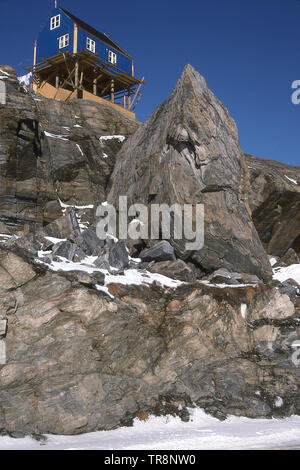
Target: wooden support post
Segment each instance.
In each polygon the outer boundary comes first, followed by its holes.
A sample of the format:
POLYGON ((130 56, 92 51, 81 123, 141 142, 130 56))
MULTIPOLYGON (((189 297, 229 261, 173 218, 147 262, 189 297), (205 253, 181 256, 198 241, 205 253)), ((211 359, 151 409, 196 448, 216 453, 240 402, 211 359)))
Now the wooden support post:
POLYGON ((123 98, 123 106, 126 110, 126 97, 124 93, 123 98))
POLYGON ((78 61, 76 61, 75 66, 75 88, 76 96, 78 97, 79 78, 79 65, 78 61))
POLYGON ((101 72, 100 74, 93 79, 93 93, 96 97, 97 95, 97 86, 98 80, 102 77, 103 73, 101 72))
POLYGON ((37 50, 37 40, 35 40, 34 43, 34 59, 33 76, 33 89, 35 92, 37 88, 36 79, 36 71, 35 65, 36 67, 37 50))
POLYGON ((97 78, 94 78, 93 83, 93 95, 97 96, 97 78))
POLYGON ((57 73, 55 80, 55 86, 57 90, 59 87, 59 76, 57 73))
POLYGON ((114 102, 114 79, 111 79, 111 89, 110 100, 113 104, 114 102))
POLYGON ((78 43, 78 28, 76 22, 74 25, 74 30, 73 47, 73 54, 76 54, 77 53, 78 43))
POLYGON ((34 66, 36 66, 37 50, 37 40, 35 40, 34 43, 34 66))
POLYGON ((134 97, 129 107, 127 108, 130 110, 131 110, 134 103, 140 91, 141 87, 144 82, 144 77, 143 77, 138 88, 135 93, 134 97))
POLYGON ((110 82, 104 87, 104 90, 103 88, 100 94, 100 97, 106 94, 106 93, 111 85, 110 82))

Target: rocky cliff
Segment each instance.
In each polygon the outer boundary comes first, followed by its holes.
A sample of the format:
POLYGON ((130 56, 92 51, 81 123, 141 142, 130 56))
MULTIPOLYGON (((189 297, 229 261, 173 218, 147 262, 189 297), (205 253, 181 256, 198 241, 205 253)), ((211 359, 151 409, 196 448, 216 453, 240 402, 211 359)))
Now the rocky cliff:
POLYGON ((105 201, 107 184, 109 177, 114 166, 116 154, 120 149, 123 139, 132 134, 138 127, 138 123, 112 108, 88 101, 79 100, 67 102, 46 99, 30 92, 25 88, 19 86, 15 72, 11 68, 1 66, 3 82, 6 87, 6 107, 1 106, 0 133, 0 221, 4 222, 13 233, 19 230, 33 230, 35 225, 42 226, 63 215, 60 200, 69 205, 86 206, 105 201))
POLYGON ((299 169, 244 155, 240 147, 235 124, 225 108, 208 88, 204 79, 190 66, 186 67, 170 98, 157 109, 145 124, 141 125, 109 107, 81 100, 66 103, 44 99, 20 87, 12 68, 0 66, 0 81, 5 83, 5 100, 0 109, 0 431, 15 436, 46 433, 74 434, 131 424, 134 417, 146 418, 150 414, 176 414, 188 421, 188 407, 198 406, 223 420, 228 413, 256 418, 300 414, 300 371, 294 347, 300 333, 300 291, 296 281, 273 281, 268 253, 280 267, 299 262, 298 185, 299 169), (189 253, 179 240, 119 241, 111 237, 104 241, 97 238, 95 207, 106 200, 117 204, 119 195, 127 195, 130 202, 181 204, 205 203, 205 243, 203 249, 189 253))
POLYGON ((111 428, 130 423, 134 417, 150 414, 179 414, 183 419, 188 420, 187 406, 198 406, 222 419, 229 413, 252 417, 283 416, 300 412, 300 369, 294 366, 290 358, 292 341, 299 336, 299 317, 287 295, 280 295, 276 289, 259 286, 222 289, 198 283, 182 285, 176 289, 148 286, 109 284, 108 289, 113 299, 65 274, 60 275, 32 267, 14 254, 0 251, 0 313, 5 313, 8 323, 5 341, 6 365, 0 366, 0 429, 18 437, 22 433, 51 433, 70 434, 111 428))
POLYGON ((268 253, 277 256, 282 256, 291 248, 295 250, 298 255, 300 255, 300 167, 294 167, 270 160, 259 159, 250 155, 246 155, 246 159, 251 179, 251 184, 248 197, 254 223, 261 239, 268 253))
POLYGON ((109 201, 117 205, 119 195, 127 195, 131 202, 179 204, 205 204, 205 243, 204 248, 193 253, 185 253, 182 245, 173 240, 177 253, 186 258, 190 258, 205 270, 214 270, 220 268, 249 272, 263 278, 270 276, 270 265, 251 219, 247 201, 247 195, 249 187, 249 174, 242 151, 239 144, 236 126, 226 109, 209 89, 203 77, 190 66, 187 66, 169 99, 159 107, 122 148, 112 176, 112 186, 109 196, 109 201))

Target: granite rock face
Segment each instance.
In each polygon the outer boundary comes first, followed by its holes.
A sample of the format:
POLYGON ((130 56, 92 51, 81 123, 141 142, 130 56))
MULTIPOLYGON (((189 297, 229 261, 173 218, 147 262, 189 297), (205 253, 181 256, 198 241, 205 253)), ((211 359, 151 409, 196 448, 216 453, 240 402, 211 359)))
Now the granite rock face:
POLYGON ((254 274, 263 279, 268 279, 271 273, 268 260, 252 221, 247 201, 247 195, 249 188, 249 174, 243 153, 240 148, 236 126, 226 109, 209 89, 203 77, 190 66, 186 66, 182 75, 169 99, 155 110, 152 115, 121 148, 111 179, 111 188, 108 201, 116 205, 120 196, 128 196, 129 204, 136 203, 181 204, 190 204, 203 203, 205 210, 205 245, 200 251, 185 252, 185 244, 173 239, 172 242, 179 257, 192 260, 205 270, 214 270, 221 268, 254 274))
POLYGON ((9 67, 0 66, 0 80, 5 88, 6 104, 0 104, 0 220, 14 233, 20 230, 33 230, 36 225, 43 226, 62 215, 61 201, 67 205, 90 206, 106 200, 106 186, 114 165, 116 156, 121 147, 123 140, 135 131, 139 123, 110 107, 88 101, 78 100, 71 102, 63 102, 46 99, 20 87, 14 70, 9 67))

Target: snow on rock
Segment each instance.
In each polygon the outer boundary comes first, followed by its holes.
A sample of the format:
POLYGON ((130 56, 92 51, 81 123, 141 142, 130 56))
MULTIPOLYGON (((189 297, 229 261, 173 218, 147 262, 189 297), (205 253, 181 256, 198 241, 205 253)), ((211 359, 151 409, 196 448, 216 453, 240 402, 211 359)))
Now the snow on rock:
POLYGON ((66 238, 64 239, 57 238, 48 236, 45 236, 45 240, 46 239, 52 243, 54 244, 64 241, 68 240, 66 238))
POLYGON ((278 396, 275 401, 275 405, 277 408, 281 408, 282 407, 284 403, 282 398, 278 396))
POLYGON ((118 142, 123 142, 125 140, 125 136, 119 135, 114 135, 110 136, 102 136, 98 139, 101 141, 111 140, 114 139, 120 141, 118 142))
POLYGON ((124 275, 120 275, 106 274, 106 278, 105 283, 107 285, 111 283, 115 283, 127 285, 132 285, 152 284, 153 282, 157 282, 166 287, 176 288, 185 283, 180 281, 172 279, 163 275, 148 272, 144 273, 135 269, 129 269, 125 271, 124 275))
POLYGON ((258 285, 256 284, 238 284, 234 285, 226 284, 214 284, 209 281, 198 281, 203 284, 204 284, 209 287, 216 288, 224 289, 225 288, 234 288, 251 287, 255 287, 258 285))
POLYGON ((44 134, 48 137, 57 139, 65 141, 69 141, 69 140, 66 135, 57 135, 50 133, 46 131, 44 131, 44 134))
POLYGON ((288 279, 293 279, 298 283, 300 284, 300 264, 296 264, 286 267, 274 268, 273 271, 274 273, 273 278, 278 281, 283 282, 287 280, 288 279))
POLYGON ((79 144, 76 144, 76 145, 80 152, 83 157, 84 155, 84 154, 79 144))
POLYGON ((93 209, 94 207, 94 205, 79 206, 75 205, 71 205, 63 203, 60 198, 58 198, 59 202, 63 212, 64 212, 69 208, 80 210, 89 209, 93 209))
POLYGON ((12 235, 2 234, 0 234, 0 238, 8 239, 12 237, 12 235))
POLYGON ((277 259, 274 257, 269 257, 269 261, 271 265, 272 266, 273 266, 277 263, 277 259))
POLYGON ((247 304, 243 303, 241 305, 241 314, 244 320, 246 320, 247 312, 247 304))
POLYGON ((298 182, 297 181, 291 178, 286 175, 285 176, 286 180, 287 179, 294 184, 296 184, 297 186, 298 182))
POLYGON ((102 431, 74 436, 68 436, 48 435, 46 442, 38 442, 30 437, 19 439, 14 439, 7 436, 0 437, 0 450, 127 450, 222 450, 252 450, 299 449, 300 435, 300 417, 295 416, 285 419, 254 419, 230 416, 224 421, 220 421, 213 417, 207 415, 200 409, 189 410, 192 418, 189 422, 182 422, 179 417, 152 417, 147 421, 141 421, 135 419, 133 427, 124 427, 110 431, 102 431))
MULTIPOLYGON (((176 288, 185 283, 172 279, 163 275, 159 274, 141 271, 137 269, 129 269, 125 270, 124 274, 113 274, 104 269, 99 269, 93 264, 97 257, 90 256, 85 258, 79 264, 58 256, 59 261, 52 261, 50 265, 43 262, 43 257, 49 255, 49 251, 40 251, 38 255, 40 257, 35 261, 46 266, 51 270, 55 272, 60 271, 74 271, 72 270, 83 271, 91 275, 94 272, 101 272, 105 274, 105 287, 112 283, 127 285, 150 285, 156 282, 166 287, 176 288)), ((111 267, 111 271, 117 271, 117 269, 111 267)), ((47 237, 48 241, 51 237, 47 237)), ((49 241, 56 240, 57 239, 52 239, 49 241)), ((99 286, 103 290, 102 286, 99 286)), ((107 290, 105 290, 106 294, 107 290)))

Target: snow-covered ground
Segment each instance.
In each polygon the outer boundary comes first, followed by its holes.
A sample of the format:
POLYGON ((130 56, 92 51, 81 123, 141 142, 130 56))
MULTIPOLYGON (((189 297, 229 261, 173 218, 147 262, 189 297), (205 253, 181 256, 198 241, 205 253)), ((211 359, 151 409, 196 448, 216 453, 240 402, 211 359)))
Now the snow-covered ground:
POLYGON ((300 417, 293 417, 282 420, 253 420, 246 418, 229 417, 226 421, 221 422, 214 418, 205 414, 201 409, 192 410, 192 421, 185 423, 176 417, 152 417, 146 422, 135 421, 134 427, 122 428, 112 431, 98 432, 76 436, 47 436, 47 441, 40 443, 29 437, 17 440, 7 437, 0 437, 0 450, 18 449, 31 450, 160 450, 222 450, 284 449, 300 449, 300 417))
POLYGON ((283 282, 289 279, 294 279, 299 285, 300 283, 300 266, 299 264, 295 264, 284 268, 274 268, 274 279, 281 281, 279 282, 283 282))

